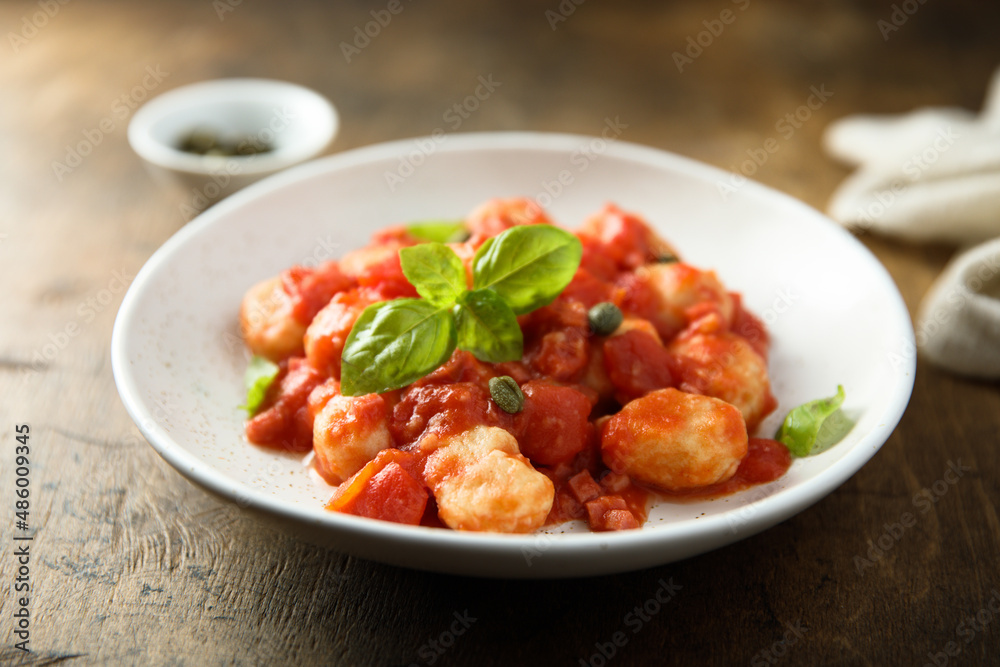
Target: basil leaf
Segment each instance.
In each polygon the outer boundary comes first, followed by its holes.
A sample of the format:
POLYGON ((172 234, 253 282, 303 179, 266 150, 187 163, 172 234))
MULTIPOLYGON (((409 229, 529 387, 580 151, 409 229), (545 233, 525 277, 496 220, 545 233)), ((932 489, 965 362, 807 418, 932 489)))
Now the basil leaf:
POLYGON ((492 363, 500 363, 520 359, 523 353, 523 333, 512 310, 497 293, 490 290, 482 289, 467 292, 460 297, 455 313, 459 348, 470 352, 480 360, 492 363))
POLYGON ((498 293, 517 315, 529 312, 552 302, 574 277, 582 256, 582 246, 578 238, 570 233, 550 225, 525 225, 511 228, 485 242, 476 253, 473 266, 474 289, 490 289, 498 293))
POLYGON ((251 359, 246 370, 244 380, 247 393, 246 402, 241 408, 246 409, 249 415, 253 416, 258 410, 265 399, 267 392, 279 373, 279 366, 266 358, 254 355, 251 359))
POLYGON ((837 394, 833 397, 811 401, 795 408, 788 413, 775 438, 783 443, 794 456, 801 457, 807 456, 812 452, 826 420, 838 412, 845 398, 844 388, 838 384, 837 394))
POLYGON ((436 306, 450 307, 467 288, 466 272, 462 261, 452 249, 442 243, 432 242, 410 247, 401 248, 399 252, 402 270, 407 279, 422 297, 436 306))
POLYGON ((438 307, 423 299, 402 298, 373 304, 367 307, 356 322, 346 342, 342 355, 341 393, 346 396, 380 393, 408 385, 441 365, 450 357, 456 346, 456 336, 454 319, 449 309, 438 307))
POLYGON ((462 242, 468 238, 468 231, 464 221, 428 221, 412 223, 406 227, 410 235, 424 241, 441 243, 462 242))

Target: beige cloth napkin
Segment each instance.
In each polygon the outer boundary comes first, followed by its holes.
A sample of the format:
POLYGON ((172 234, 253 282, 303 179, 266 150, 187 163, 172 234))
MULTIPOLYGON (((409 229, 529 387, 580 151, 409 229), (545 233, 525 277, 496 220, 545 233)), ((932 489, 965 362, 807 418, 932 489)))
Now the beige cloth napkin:
POLYGON ((999 68, 991 81, 982 113, 978 115, 960 108, 927 108, 900 115, 854 115, 834 122, 825 130, 824 147, 830 155, 857 168, 834 193, 829 204, 829 215, 843 224, 911 240, 941 240, 960 244, 978 242, 1000 235, 1000 72, 999 68))
POLYGON ((929 361, 962 374, 989 379, 1000 378, 1000 237, 992 241, 981 244, 961 254, 950 263, 932 286, 921 305, 916 333, 918 347, 929 361))
POLYGON ((928 361, 958 373, 987 379, 1000 379, 1000 136, 1000 134, 1000 68, 992 77, 982 112, 977 115, 960 108, 927 108, 896 116, 854 115, 832 123, 825 132, 824 145, 830 155, 857 168, 834 193, 828 206, 831 217, 845 225, 915 241, 937 240, 962 244, 980 243, 952 260, 925 297, 919 311, 916 329, 917 347, 928 361))

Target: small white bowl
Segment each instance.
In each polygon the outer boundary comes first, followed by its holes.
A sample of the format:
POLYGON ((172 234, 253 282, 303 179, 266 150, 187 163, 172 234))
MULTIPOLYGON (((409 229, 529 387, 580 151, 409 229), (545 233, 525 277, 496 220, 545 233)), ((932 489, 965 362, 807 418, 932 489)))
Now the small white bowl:
POLYGON ((249 78, 237 78, 208 81, 176 88, 153 99, 138 110, 129 124, 128 137, 131 146, 147 163, 156 178, 175 181, 190 192, 190 207, 195 213, 206 205, 264 177, 319 155, 335 137, 339 127, 339 118, 335 108, 326 98, 307 88, 287 82, 249 78), (271 146, 271 151, 245 156, 224 156, 202 155, 181 150, 180 145, 191 132, 205 129, 238 140, 253 138, 271 146))

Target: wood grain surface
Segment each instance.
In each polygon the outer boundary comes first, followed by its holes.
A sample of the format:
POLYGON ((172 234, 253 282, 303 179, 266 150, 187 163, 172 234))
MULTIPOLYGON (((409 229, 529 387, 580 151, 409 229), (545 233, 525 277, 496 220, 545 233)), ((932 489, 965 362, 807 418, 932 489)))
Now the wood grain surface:
MULTIPOLYGON (((819 137, 829 121, 854 112, 902 112, 922 105, 980 106, 986 80, 1000 60, 999 5, 968 0, 628 3, 560 0, 420 3, 402 0, 402 11, 348 62, 340 46, 387 4, 186 0, 167 3, 45 0, 0 3, 0 233, 0 467, 0 551, 0 662, 18 664, 653 665, 1000 664, 1000 580, 1000 453, 1000 392, 997 384, 963 380, 919 363, 912 401, 897 430, 870 463, 826 499, 770 531, 688 561, 618 576, 547 582, 477 580, 409 571, 344 556, 273 533, 192 485, 159 459, 133 426, 118 398, 108 361, 111 327, 126 286, 151 253, 182 226, 187 193, 152 181, 126 142, 126 126, 136 100, 202 79, 257 75, 299 82, 330 97, 342 113, 342 132, 330 151, 449 129, 442 116, 489 74, 502 84, 457 130, 535 130, 598 134, 606 116, 628 123, 622 139, 662 147, 731 170, 776 133, 776 123, 805 102, 813 85, 833 92, 753 176, 820 209, 847 171, 822 155, 819 137), (14 429, 20 423, 31 427, 30 654, 15 648, 14 429), (680 72, 672 56, 728 8, 735 18, 680 72), (663 581, 683 587, 655 613, 635 614, 659 591, 663 581), (52 167, 89 136, 95 145, 67 174, 52 167), (877 22, 892 20, 895 4, 913 11, 885 38, 877 22), (859 562, 880 539, 889 546, 859 572, 859 562), (914 497, 926 488, 936 500, 923 512, 914 497), (896 529, 905 512, 915 514, 915 525, 896 529), (952 464, 964 466, 961 477, 946 474, 952 464)), ((955 249, 860 236, 889 269, 913 314, 928 286, 955 249)))

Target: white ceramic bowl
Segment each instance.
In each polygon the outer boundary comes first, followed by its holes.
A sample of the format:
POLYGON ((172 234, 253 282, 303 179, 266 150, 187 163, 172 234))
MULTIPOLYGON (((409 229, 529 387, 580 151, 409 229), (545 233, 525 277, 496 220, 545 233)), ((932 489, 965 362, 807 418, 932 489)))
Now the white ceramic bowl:
POLYGON ((731 182, 727 173, 656 149, 580 136, 513 133, 460 135, 396 142, 343 153, 285 172, 225 200, 174 235, 143 267, 126 295, 115 324, 112 343, 113 374, 127 410, 158 453, 194 482, 292 533, 345 552, 403 566, 464 574, 512 577, 569 577, 637 569, 689 557, 752 535, 794 515, 834 490, 872 457, 898 423, 911 393, 915 363, 912 326, 896 287, 880 263, 846 231, 802 203, 751 181, 723 199, 717 184, 731 182), (773 338, 770 370, 779 407, 759 431, 770 436, 789 408, 846 387, 845 411, 857 423, 843 441, 822 454, 796 461, 783 479, 721 499, 654 505, 642 530, 589 534, 580 524, 565 524, 538 535, 517 536, 467 533, 394 524, 324 511, 331 490, 304 466, 300 456, 285 455, 247 444, 242 433, 243 374, 248 356, 239 338, 237 312, 245 289, 293 264, 319 262, 365 244, 372 232, 386 225, 413 220, 458 218, 489 197, 538 196, 558 222, 573 227, 610 200, 643 215, 695 265, 715 268, 727 286, 744 294, 746 304, 768 322, 773 338))
POLYGON ((202 201, 210 203, 264 177, 317 156, 330 144, 339 129, 339 117, 332 104, 316 92, 292 83, 254 78, 236 78, 202 82, 173 89, 151 100, 136 112, 129 124, 128 135, 130 145, 148 164, 156 177, 166 176, 189 190, 194 208, 202 201), (273 147, 269 152, 247 156, 205 156, 180 150, 179 145, 192 131, 204 128, 214 129, 222 135, 241 138, 255 138, 273 147))

